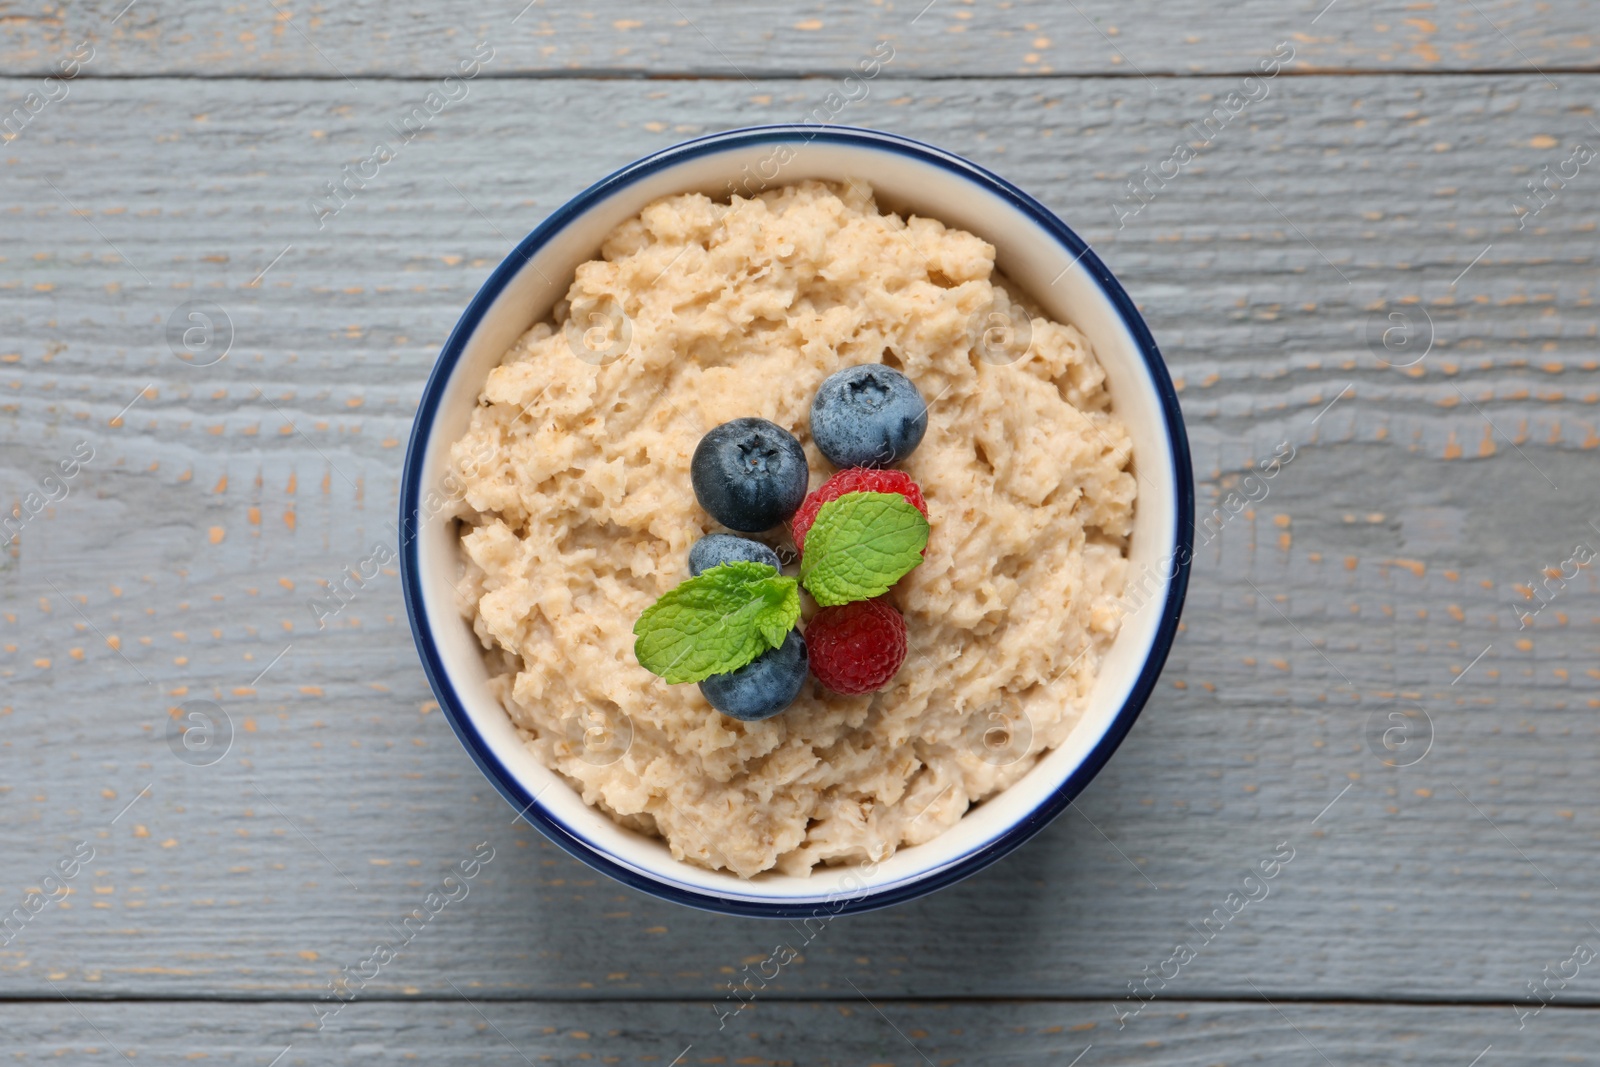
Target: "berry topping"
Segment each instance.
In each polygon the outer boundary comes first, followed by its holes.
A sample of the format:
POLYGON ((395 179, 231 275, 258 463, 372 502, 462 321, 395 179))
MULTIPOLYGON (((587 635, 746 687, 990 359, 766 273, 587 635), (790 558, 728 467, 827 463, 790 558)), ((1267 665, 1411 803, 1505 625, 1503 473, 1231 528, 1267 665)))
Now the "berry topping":
POLYGON ((842 369, 825 380, 817 392, 810 409, 810 431, 814 444, 837 467, 892 467, 904 460, 919 444, 927 428, 927 406, 917 388, 903 373, 882 364, 863 364, 842 369))
POLYGON ((877 470, 858 467, 839 471, 821 486, 806 497, 793 517, 792 532, 797 551, 803 552, 805 538, 823 505, 851 492, 877 492, 898 494, 904 497, 927 518, 928 510, 918 485, 906 473, 895 470, 877 470))
POLYGON ((793 435, 763 418, 739 418, 714 428, 699 442, 691 462, 691 480, 698 501, 707 513, 729 528, 743 532, 758 532, 771 528, 789 518, 805 497, 809 471, 803 448, 793 435))
POLYGON ((783 565, 776 551, 760 542, 730 534, 712 533, 700 539, 691 547, 688 558, 691 577, 697 577, 710 568, 732 561, 744 561, 766 564, 780 571, 783 565))
POLYGON ((780 646, 771 649, 747 664, 731 672, 713 675, 700 682, 701 692, 717 711, 742 721, 756 721, 772 717, 787 708, 797 696, 808 674, 807 642, 798 630, 791 630, 780 646))
POLYGON ((806 631, 812 672, 824 686, 835 692, 850 695, 882 689, 901 667, 907 651, 906 626, 901 614, 882 597, 822 609, 811 619, 806 631))

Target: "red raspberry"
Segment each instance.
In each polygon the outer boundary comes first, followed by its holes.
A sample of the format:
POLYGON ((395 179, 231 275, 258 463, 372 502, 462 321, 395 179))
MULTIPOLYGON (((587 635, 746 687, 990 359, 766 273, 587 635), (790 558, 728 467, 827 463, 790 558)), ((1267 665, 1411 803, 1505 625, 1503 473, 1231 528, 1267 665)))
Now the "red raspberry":
POLYGON ((792 518, 792 534, 797 551, 803 553, 805 536, 823 505, 851 492, 871 492, 896 493, 903 496, 927 518, 928 510, 918 486, 905 472, 891 469, 848 468, 837 472, 821 486, 807 496, 792 518))
POLYGON ((812 673, 831 691, 849 695, 865 693, 883 688, 903 664, 907 651, 906 626, 901 614, 881 597, 821 609, 811 620, 804 632, 812 673))

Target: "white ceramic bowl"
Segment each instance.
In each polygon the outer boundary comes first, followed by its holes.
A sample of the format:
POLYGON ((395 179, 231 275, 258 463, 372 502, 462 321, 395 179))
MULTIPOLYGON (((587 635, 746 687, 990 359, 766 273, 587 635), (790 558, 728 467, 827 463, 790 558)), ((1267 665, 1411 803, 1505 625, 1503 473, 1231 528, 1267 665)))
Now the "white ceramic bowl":
POLYGON ((1060 220, 1012 184, 953 154, 895 135, 862 129, 800 125, 739 129, 687 142, 646 157, 597 183, 551 215, 497 268, 466 310, 444 348, 421 399, 405 463, 401 493, 402 577, 411 624, 426 672, 446 714, 470 754, 505 797, 560 846, 601 871, 659 897, 726 913, 788 918, 868 910, 931 892, 991 864, 1037 832, 1069 803, 1111 756, 1152 691, 1176 630, 1187 580, 1193 528, 1193 476, 1177 398, 1157 348, 1129 298, 1093 252, 1060 220), (456 609, 452 582, 458 573, 458 533, 443 502, 450 444, 463 434, 487 373, 526 329, 549 315, 580 263, 595 257, 604 235, 659 197, 693 190, 724 198, 730 189, 773 187, 810 178, 867 180, 884 208, 927 216, 980 235, 997 248, 999 269, 1056 320, 1073 324, 1087 337, 1106 372, 1115 411, 1131 432, 1139 486, 1130 573, 1145 606, 1126 615, 1076 729, 1015 785, 977 806, 947 832, 874 865, 817 869, 808 879, 768 873, 749 880, 675 861, 662 841, 626 830, 583 802, 578 793, 528 752, 489 687, 482 647, 456 609))

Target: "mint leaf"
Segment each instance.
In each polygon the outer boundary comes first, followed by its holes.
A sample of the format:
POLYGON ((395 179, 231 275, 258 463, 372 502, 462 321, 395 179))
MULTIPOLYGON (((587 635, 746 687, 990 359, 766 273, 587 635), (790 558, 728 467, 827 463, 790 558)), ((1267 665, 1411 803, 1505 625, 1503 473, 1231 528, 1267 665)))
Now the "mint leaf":
POLYGON ((800 580, 820 605, 831 606, 879 596, 920 563, 929 537, 929 524, 920 511, 900 494, 853 491, 823 505, 805 537, 800 580))
POLYGON ((769 564, 735 560, 710 568, 671 590, 643 612, 632 629, 636 636, 635 653, 640 664, 669 683, 698 682, 710 676, 738 669, 772 648, 778 647, 798 620, 800 608, 796 579, 782 576, 769 564))
POLYGON ((753 619, 754 626, 766 642, 768 648, 778 648, 798 621, 800 609, 797 580, 791 577, 781 577, 775 580, 783 585, 782 599, 775 601, 766 600, 753 619))

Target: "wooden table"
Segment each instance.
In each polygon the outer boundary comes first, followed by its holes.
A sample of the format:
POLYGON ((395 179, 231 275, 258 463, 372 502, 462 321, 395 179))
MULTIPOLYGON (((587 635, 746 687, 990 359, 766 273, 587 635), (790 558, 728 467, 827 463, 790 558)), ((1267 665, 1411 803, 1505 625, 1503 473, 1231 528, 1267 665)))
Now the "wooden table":
POLYGON ((0 910, 0 1040, 7 1063, 347 1063, 1433 1065, 1594 1063, 1599 1010, 1600 596, 1586 555, 1600 545, 1600 312, 1596 312, 1600 121, 1600 3, 1502 0, 1122 5, 1106 0, 899 3, 433 4, 19 0, 0 10, 6 145, 0 151, 0 493, 15 535, 0 573, 0 910), (645 153, 707 130, 817 116, 927 138, 999 171, 1042 198, 1093 243, 1143 309, 1181 388, 1206 518, 1182 632, 1154 701, 1079 805, 1011 859, 931 899, 833 923, 807 942, 792 925, 718 917, 655 901, 594 874, 518 823, 453 738, 419 670, 392 569, 320 630, 307 602, 389 536, 405 439, 420 386, 457 314, 514 240, 594 178, 645 153), (494 858, 344 1004, 325 998, 481 841, 494 858), (326 191, 477 51, 482 65, 392 158, 327 212, 326 191), (727 988, 784 944, 800 951, 737 1016, 727 988), (1250 872, 1292 851, 1261 899, 1238 905, 1250 872), (1270 483, 1244 478, 1286 441, 1296 456, 1270 483), (868 83, 842 79, 885 41, 893 56, 868 83), (173 711, 214 728, 175 745, 173 711))

